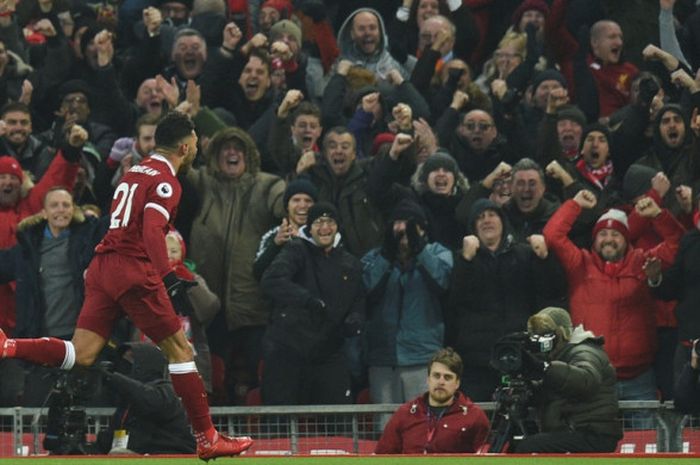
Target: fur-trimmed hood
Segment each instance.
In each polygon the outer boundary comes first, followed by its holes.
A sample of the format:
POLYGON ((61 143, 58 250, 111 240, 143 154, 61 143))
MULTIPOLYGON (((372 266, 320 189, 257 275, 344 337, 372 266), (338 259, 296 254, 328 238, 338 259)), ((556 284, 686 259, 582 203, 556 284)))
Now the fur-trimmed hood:
POLYGON ((231 141, 235 141, 241 145, 245 154, 246 172, 254 176, 260 171, 260 154, 254 141, 246 131, 237 127, 226 127, 216 132, 212 138, 205 152, 206 164, 210 173, 221 174, 218 161, 218 155, 225 144, 231 141))
MULTIPOLYGON (((25 231, 32 227, 46 222, 46 219, 41 212, 24 218, 18 225, 18 231, 20 232, 25 231)), ((84 223, 86 220, 85 216, 82 210, 77 206, 75 206, 72 220, 70 225, 84 223)))

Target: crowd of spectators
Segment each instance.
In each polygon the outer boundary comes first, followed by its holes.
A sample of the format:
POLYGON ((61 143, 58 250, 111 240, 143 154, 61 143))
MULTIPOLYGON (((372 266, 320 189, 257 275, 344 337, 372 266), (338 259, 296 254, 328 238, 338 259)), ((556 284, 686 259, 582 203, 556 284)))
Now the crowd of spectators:
MULTIPOLYGON (((439 348, 451 345, 463 361, 460 389, 473 401, 489 401, 501 378, 488 362, 492 344, 502 335, 523 329, 530 317, 548 305, 568 309, 573 321, 605 339, 604 347, 616 372, 619 399, 669 399, 700 332, 694 247, 700 225, 697 204, 700 175, 700 48, 700 11, 691 0, 636 0, 632 6, 605 0, 165 0, 87 3, 81 0, 0 0, 0 328, 17 338, 50 336, 69 339, 83 298, 82 272, 110 222, 111 199, 122 200, 121 175, 152 153, 158 118, 173 109, 191 116, 201 145, 193 168, 178 177, 184 190, 168 245, 172 268, 184 279, 196 279, 200 299, 190 315, 181 315, 214 404, 355 403, 364 391, 372 402, 404 403, 427 391, 425 367, 439 348)), ((30 405, 40 401, 30 368, 12 360, 0 360, 0 405, 30 405)), ((126 326, 115 339, 139 340, 126 326)))

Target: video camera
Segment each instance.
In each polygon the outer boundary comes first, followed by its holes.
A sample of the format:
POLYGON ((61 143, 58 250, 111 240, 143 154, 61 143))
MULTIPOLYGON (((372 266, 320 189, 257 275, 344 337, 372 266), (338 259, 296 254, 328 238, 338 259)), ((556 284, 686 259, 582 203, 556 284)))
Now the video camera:
POLYGON ((541 379, 541 372, 533 369, 530 361, 549 352, 554 348, 556 341, 555 334, 531 335, 526 332, 516 332, 504 336, 497 341, 492 350, 491 366, 503 374, 503 385, 496 389, 494 396, 497 406, 492 419, 492 427, 489 439, 489 452, 502 452, 511 447, 514 441, 537 432, 537 426, 531 414, 530 405, 534 396, 535 386, 541 379))
POLYGON ((536 379, 539 377, 529 369, 528 361, 533 357, 538 357, 551 351, 554 347, 556 340, 556 335, 552 334, 540 335, 531 335, 526 332, 516 332, 504 336, 496 342, 492 351, 491 366, 500 372, 511 377, 516 376, 522 377, 528 379, 536 379))

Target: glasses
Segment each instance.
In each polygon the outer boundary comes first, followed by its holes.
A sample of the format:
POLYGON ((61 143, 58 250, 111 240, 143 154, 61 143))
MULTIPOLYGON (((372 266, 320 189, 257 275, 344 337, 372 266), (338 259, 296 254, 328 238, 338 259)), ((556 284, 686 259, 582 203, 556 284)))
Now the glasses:
POLYGON ((88 101, 86 97, 82 96, 76 96, 72 97, 67 97, 62 100, 62 103, 68 105, 74 104, 79 105, 83 105, 87 104, 88 101))
POLYGON ((336 225, 336 221, 332 218, 328 217, 321 217, 313 221, 312 225, 321 226, 325 225, 330 226, 336 225))
POLYGON ((463 124, 467 130, 471 131, 475 131, 477 129, 482 132, 486 131, 495 125, 490 123, 478 122, 480 123, 470 122, 465 122, 467 123, 463 123, 463 124))

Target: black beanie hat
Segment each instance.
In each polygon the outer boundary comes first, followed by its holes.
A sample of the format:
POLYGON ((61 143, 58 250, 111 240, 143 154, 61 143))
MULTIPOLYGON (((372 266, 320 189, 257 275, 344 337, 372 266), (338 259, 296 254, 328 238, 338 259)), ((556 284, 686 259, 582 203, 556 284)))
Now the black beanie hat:
POLYGON ((532 81, 532 88, 534 92, 544 81, 553 80, 558 81, 565 89, 567 86, 567 82, 565 78, 562 73, 555 69, 552 68, 541 71, 535 75, 532 81))
POLYGON ((480 215, 486 210, 493 210, 500 216, 505 231, 506 221, 503 212, 500 206, 490 199, 482 198, 475 201, 470 210, 468 221, 468 227, 472 233, 476 233, 475 224, 480 215))
POLYGON ((631 203, 634 199, 643 195, 652 187, 651 180, 656 175, 657 171, 650 167, 633 163, 628 169, 623 178, 623 186, 622 191, 624 200, 631 203))
POLYGON ((297 178, 289 183, 286 188, 284 193, 283 200, 283 204, 286 210, 288 203, 289 199, 296 194, 301 193, 307 194, 314 202, 317 200, 318 192, 317 188, 312 182, 305 178, 297 178))
POLYGON ((583 147, 584 142, 589 133, 594 132, 600 132, 604 134, 609 144, 610 144, 610 132, 607 126, 596 122, 589 125, 584 128, 581 139, 581 147, 583 147))
POLYGON ((58 99, 58 107, 60 107, 63 98, 72 93, 83 93, 88 100, 88 104, 90 101, 91 95, 89 86, 86 81, 79 79, 72 79, 61 84, 59 88, 57 93, 58 99))
POLYGON ((459 168, 453 157, 444 151, 438 151, 427 158, 423 164, 420 171, 419 180, 420 182, 425 183, 428 177, 431 172, 442 168, 453 173, 456 179, 459 168))
POLYGON ((339 220, 338 213, 336 207, 332 204, 328 202, 323 201, 314 204, 309 210, 307 217, 307 226, 310 227, 316 219, 323 217, 330 218, 334 220, 339 224, 339 220))
POLYGON ((557 121, 566 120, 570 120, 575 122, 579 124, 582 128, 585 127, 587 122, 584 114, 580 108, 575 105, 567 104, 560 107, 557 112, 557 121))
POLYGON ((407 198, 405 198, 396 204, 391 213, 390 218, 391 222, 398 220, 413 221, 425 230, 428 223, 427 218, 423 209, 419 204, 412 200, 407 198))

